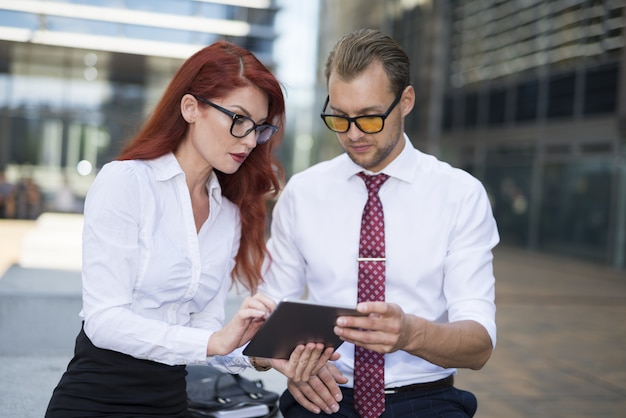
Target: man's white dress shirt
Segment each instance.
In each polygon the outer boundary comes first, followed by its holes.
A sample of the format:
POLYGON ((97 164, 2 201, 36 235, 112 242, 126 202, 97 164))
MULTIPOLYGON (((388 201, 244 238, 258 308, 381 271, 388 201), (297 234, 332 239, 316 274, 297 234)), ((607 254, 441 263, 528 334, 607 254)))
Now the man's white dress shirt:
MULTIPOLYGON (((472 176, 414 148, 405 135, 405 146, 401 154, 382 171, 391 177, 382 185, 379 193, 385 217, 386 259, 386 301, 400 305, 405 312, 433 321, 442 322, 473 320, 485 326, 495 347, 496 335, 492 250, 499 238, 488 197, 481 183, 472 176)), ((363 180, 355 175, 364 170, 343 154, 331 160, 323 162, 292 176, 278 200, 274 210, 269 248, 272 259, 260 291, 278 300, 285 298, 299 298, 308 293, 308 300, 325 304, 356 305, 359 237, 362 212, 367 199, 367 191, 363 180)), ((399 351, 385 356, 386 388, 440 380, 456 370, 442 368, 403 351, 399 351)), ((339 349, 342 357, 335 363, 350 380, 347 386, 352 386, 354 346, 345 342, 339 349)))

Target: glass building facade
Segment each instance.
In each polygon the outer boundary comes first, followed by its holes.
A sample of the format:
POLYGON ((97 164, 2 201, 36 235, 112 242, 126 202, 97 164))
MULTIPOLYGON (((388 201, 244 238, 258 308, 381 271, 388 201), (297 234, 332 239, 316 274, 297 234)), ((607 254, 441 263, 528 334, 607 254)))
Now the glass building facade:
POLYGON ((124 141, 130 138, 153 107, 174 73, 185 59, 204 46, 222 38, 249 49, 269 67, 273 68, 274 18, 277 11, 273 0, 229 0, 215 1, 185 0, 96 0, 14 1, 0 0, 0 169, 9 181, 16 184, 31 178, 39 188, 43 197, 40 210, 51 209, 52 197, 65 182, 77 196, 83 197, 99 167, 115 157, 124 141))
MULTIPOLYGON (((358 1, 323 0, 321 22, 333 22, 321 30, 321 60, 341 34, 357 27, 376 27, 392 35, 405 47, 412 61, 412 80, 417 92, 416 106, 407 120, 406 130, 416 146, 472 173, 482 181, 491 197, 503 243, 511 245, 604 263, 620 269, 626 269, 626 143, 625 136, 626 6, 622 0, 446 0, 388 0, 381 3, 378 12, 360 9, 358 1), (341 20, 348 24, 335 26, 341 20)), ((320 91, 320 105, 326 94, 320 91)))

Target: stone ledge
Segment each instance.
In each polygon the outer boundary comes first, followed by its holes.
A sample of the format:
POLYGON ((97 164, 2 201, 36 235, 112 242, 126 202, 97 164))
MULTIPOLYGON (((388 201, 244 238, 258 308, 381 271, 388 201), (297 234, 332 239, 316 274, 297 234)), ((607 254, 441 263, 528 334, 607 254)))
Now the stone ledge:
POLYGON ((48 213, 44 213, 37 220, 34 228, 23 237, 21 243, 21 250, 19 262, 20 266, 27 268, 40 268, 70 270, 82 270, 82 238, 83 214, 48 213))

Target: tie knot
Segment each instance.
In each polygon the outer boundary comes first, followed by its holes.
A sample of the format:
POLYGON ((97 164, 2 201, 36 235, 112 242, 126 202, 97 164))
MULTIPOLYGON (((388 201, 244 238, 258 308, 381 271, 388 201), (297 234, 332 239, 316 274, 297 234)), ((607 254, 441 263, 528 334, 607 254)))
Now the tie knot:
POLYGON ((365 184, 367 188, 369 193, 377 193, 382 185, 389 177, 388 175, 382 173, 375 175, 367 175, 362 172, 356 174, 364 180, 365 184))

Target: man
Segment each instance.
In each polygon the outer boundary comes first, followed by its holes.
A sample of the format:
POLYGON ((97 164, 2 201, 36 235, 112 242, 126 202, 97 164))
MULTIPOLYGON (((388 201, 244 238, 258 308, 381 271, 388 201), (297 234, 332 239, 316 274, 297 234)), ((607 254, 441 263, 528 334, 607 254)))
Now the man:
POLYGON ((329 129, 333 130, 346 153, 292 176, 274 208, 269 250, 272 257, 260 291, 278 300, 286 297, 297 298, 306 293, 310 301, 334 305, 357 305, 365 317, 339 317, 335 331, 345 342, 339 348, 340 358, 324 367, 317 376, 306 382, 288 381, 288 389, 281 398, 281 411, 285 417, 314 416, 322 411, 344 417, 403 416, 472 417, 476 411, 476 399, 471 393, 454 388, 452 378, 458 368, 480 369, 490 357, 496 338, 492 250, 499 238, 487 195, 479 180, 415 149, 404 132, 404 119, 414 107, 415 93, 409 78, 409 60, 402 48, 391 38, 375 30, 358 30, 343 37, 330 53, 326 66, 328 98, 321 116, 329 129), (383 172, 378 190, 366 188, 367 178, 383 172), (374 207, 375 226, 368 227, 362 217, 374 207), (363 295, 369 287, 379 289, 380 296, 363 295), (378 253, 365 253, 367 247, 378 247, 378 253), (361 381, 360 374, 375 373, 361 381), (363 284, 361 280, 377 280, 363 284))

